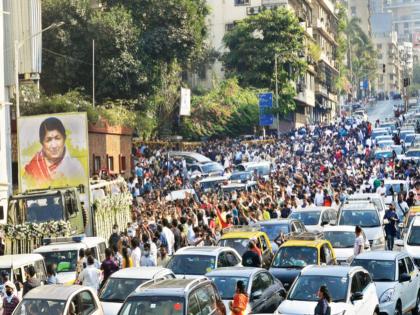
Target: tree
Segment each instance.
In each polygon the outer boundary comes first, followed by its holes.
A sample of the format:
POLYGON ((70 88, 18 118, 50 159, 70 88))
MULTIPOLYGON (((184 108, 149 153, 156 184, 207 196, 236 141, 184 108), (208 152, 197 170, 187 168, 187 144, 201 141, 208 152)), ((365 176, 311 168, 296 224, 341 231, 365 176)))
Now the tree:
POLYGON ((138 39, 140 35, 140 30, 134 23, 130 12, 122 6, 116 6, 104 11, 92 9, 90 1, 86 0, 75 1, 67 0, 44 0, 43 5, 43 25, 49 25, 55 22, 61 21, 65 23, 58 31, 46 32, 43 36, 43 46, 48 58, 43 58, 43 73, 41 82, 42 86, 48 94, 63 93, 75 88, 82 88, 90 94, 92 86, 92 40, 95 39, 96 57, 96 95, 99 101, 109 98, 135 98, 146 89, 147 80, 138 46, 138 39))
POLYGON ((278 55, 279 106, 281 107, 275 110, 284 115, 295 107, 294 98, 296 92, 292 83, 305 73, 306 67, 306 61, 301 57, 304 51, 304 31, 295 15, 290 10, 283 8, 276 9, 267 10, 238 22, 232 30, 226 33, 224 40, 225 44, 228 49, 223 58, 224 64, 228 77, 236 76, 242 86, 274 90, 275 82, 274 72, 275 56, 278 55))

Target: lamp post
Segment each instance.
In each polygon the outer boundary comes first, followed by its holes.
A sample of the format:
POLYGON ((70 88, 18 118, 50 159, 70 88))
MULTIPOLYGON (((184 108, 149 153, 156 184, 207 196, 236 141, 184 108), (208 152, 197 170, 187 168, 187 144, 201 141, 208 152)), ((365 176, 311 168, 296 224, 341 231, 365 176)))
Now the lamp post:
POLYGON ((29 37, 25 38, 20 41, 16 40, 14 42, 14 57, 15 61, 14 65, 15 71, 15 76, 16 96, 16 117, 19 118, 20 116, 20 98, 19 77, 19 49, 23 46, 26 41, 31 39, 39 35, 48 30, 60 27, 64 24, 64 22, 60 22, 58 23, 54 23, 38 32, 29 37))

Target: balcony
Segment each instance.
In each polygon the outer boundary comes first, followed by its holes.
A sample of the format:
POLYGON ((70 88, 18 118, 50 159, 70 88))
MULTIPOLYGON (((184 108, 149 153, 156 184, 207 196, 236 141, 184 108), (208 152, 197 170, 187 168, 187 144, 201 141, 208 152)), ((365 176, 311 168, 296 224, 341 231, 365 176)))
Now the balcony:
POLYGON ((315 83, 315 93, 317 94, 321 94, 326 97, 328 97, 328 91, 325 85, 323 85, 320 83, 315 83))
POLYGON ((335 39, 336 34, 333 33, 328 25, 326 25, 326 23, 322 18, 316 20, 315 27, 327 40, 337 46, 337 43, 335 39))
POLYGON ((334 71, 338 73, 338 71, 336 65, 336 61, 331 58, 328 54, 323 51, 321 53, 320 60, 322 61, 334 71))
POLYGON ((288 5, 288 1, 286 0, 282 1, 276 1, 276 3, 274 4, 269 4, 258 6, 247 7, 246 10, 247 15, 256 15, 260 13, 265 10, 274 9, 278 8, 279 7, 283 7, 288 5))
POLYGON ((335 8, 333 2, 330 0, 319 0, 319 2, 322 6, 330 11, 330 13, 334 15, 335 8))

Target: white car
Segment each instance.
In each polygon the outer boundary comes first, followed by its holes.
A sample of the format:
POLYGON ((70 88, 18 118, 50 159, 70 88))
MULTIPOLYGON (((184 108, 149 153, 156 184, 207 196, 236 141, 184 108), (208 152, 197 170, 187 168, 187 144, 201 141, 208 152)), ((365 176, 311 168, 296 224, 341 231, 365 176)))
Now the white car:
POLYGON ((86 286, 74 285, 47 285, 34 288, 27 293, 13 312, 13 315, 46 314, 78 314, 101 315, 105 315, 96 293, 92 288, 86 286))
POLYGON ((267 180, 268 180, 272 169, 272 163, 268 161, 262 161, 260 162, 245 162, 240 164, 236 166, 236 170, 238 171, 242 171, 257 172, 258 176, 260 176, 267 180))
POLYGON ((324 227, 331 224, 332 225, 336 224, 337 218, 338 213, 336 209, 328 207, 308 207, 310 208, 299 209, 294 211, 290 214, 289 218, 299 220, 304 223, 305 226, 308 231, 317 233, 323 231, 324 227))
POLYGON ((383 218, 388 207, 386 207, 384 200, 380 194, 376 193, 356 193, 349 196, 348 196, 347 200, 350 201, 371 201, 378 208, 380 217, 383 218))
POLYGON ((410 190, 408 182, 404 180, 396 180, 386 179, 384 182, 386 190, 386 194, 385 201, 386 204, 390 204, 397 200, 397 194, 401 192, 401 185, 403 189, 403 190, 407 192, 410 190), (394 194, 392 194, 392 191, 393 191, 394 194), (391 189, 392 186, 392 190, 391 189))
POLYGON ((216 191, 219 186, 228 181, 229 177, 227 176, 211 176, 198 181, 200 187, 203 192, 216 191))
POLYGON ((377 208, 373 203, 364 201, 347 201, 341 208, 339 212, 338 223, 339 226, 343 225, 360 226, 365 233, 369 241, 372 250, 381 250, 385 249, 385 234, 383 224, 383 217, 381 217, 377 208))
POLYGON ((414 264, 411 257, 406 252, 388 251, 376 251, 363 253, 357 256, 350 265, 362 267, 369 271, 376 285, 377 294, 380 304, 380 313, 386 315, 401 315, 411 311, 415 314, 419 313, 420 295, 419 287, 420 281, 418 268, 414 264))
POLYGON ((379 302, 376 292, 376 288, 368 272, 364 269, 360 267, 342 266, 308 266, 301 271, 301 273, 292 286, 285 301, 279 306, 275 314, 290 315, 300 315, 313 314, 318 301, 317 293, 321 285, 326 285, 333 301, 329 304, 331 309, 331 314, 362 315, 379 315, 379 302))
POLYGON ((179 249, 172 257, 166 267, 171 270, 175 274, 177 278, 198 278, 215 269, 221 267, 242 266, 242 258, 235 249, 229 247, 213 246, 202 246, 200 247, 190 246, 179 249))
POLYGON ((415 215, 412 220, 405 235, 404 240, 395 240, 395 245, 400 247, 404 247, 404 249, 413 259, 416 265, 420 268, 420 215, 415 215))
MULTIPOLYGON (((343 225, 339 226, 328 226, 324 227, 324 238, 328 240, 331 244, 333 248, 336 255, 336 259, 338 264, 346 263, 350 263, 354 255, 355 230, 355 226, 348 226, 343 225)), ((364 232, 362 230, 363 237, 365 241, 364 251, 370 251, 370 245, 368 240, 364 232)))
POLYGON ((137 290, 140 286, 149 281, 158 281, 166 279, 174 279, 175 276, 171 270, 160 267, 135 267, 129 268, 122 269, 112 274, 108 279, 101 290, 99 296, 105 315, 117 315, 120 309, 128 295, 137 290))

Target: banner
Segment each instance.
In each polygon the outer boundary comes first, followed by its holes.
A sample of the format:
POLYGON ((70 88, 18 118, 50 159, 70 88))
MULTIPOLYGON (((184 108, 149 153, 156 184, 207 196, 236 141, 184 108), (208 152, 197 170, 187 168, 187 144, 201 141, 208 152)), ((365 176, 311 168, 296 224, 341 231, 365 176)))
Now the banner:
POLYGON ((21 193, 29 190, 66 187, 75 187, 81 185, 85 185, 85 191, 88 191, 89 175, 88 125, 86 113, 63 113, 59 114, 50 114, 35 116, 26 116, 18 118, 18 148, 19 170, 19 189, 21 193))
POLYGON ((273 114, 269 113, 270 109, 272 109, 273 105, 273 95, 270 91, 270 93, 265 93, 259 94, 259 125, 262 126, 270 126, 273 124, 274 118, 273 114))
POLYGON ((190 116, 191 91, 190 89, 182 88, 181 89, 181 97, 180 112, 180 116, 190 116))

